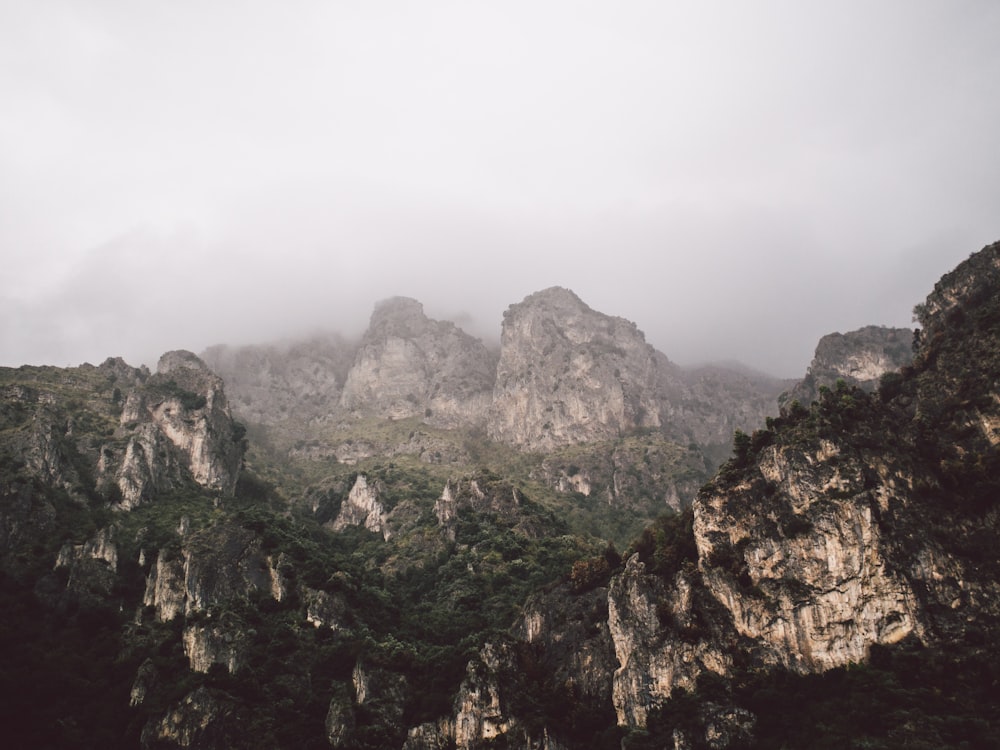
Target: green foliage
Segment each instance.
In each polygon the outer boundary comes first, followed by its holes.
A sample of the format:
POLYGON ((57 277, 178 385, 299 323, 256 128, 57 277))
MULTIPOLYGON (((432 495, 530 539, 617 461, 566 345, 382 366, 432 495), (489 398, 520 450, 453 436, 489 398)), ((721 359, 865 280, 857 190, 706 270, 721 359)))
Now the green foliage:
POLYGON ((693 566, 697 561, 697 549, 695 543, 693 528, 693 512, 688 509, 679 514, 666 514, 661 516, 650 526, 645 529, 630 549, 630 553, 638 553, 640 561, 644 563, 649 571, 667 578, 671 577, 685 565, 693 566))

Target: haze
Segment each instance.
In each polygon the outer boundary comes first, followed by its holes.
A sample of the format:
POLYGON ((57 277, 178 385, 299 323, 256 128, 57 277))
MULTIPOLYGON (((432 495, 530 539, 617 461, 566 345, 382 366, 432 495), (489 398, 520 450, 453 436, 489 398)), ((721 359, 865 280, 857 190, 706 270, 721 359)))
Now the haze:
POLYGON ((323 330, 361 332, 376 301, 395 294, 418 298, 432 317, 452 319, 473 333, 495 341, 505 307, 551 284, 570 287, 597 310, 634 320, 656 347, 681 364, 733 358, 776 375, 801 376, 821 335, 871 324, 911 325, 911 311, 944 272, 1000 235, 1000 46, 1000 4, 993 2, 550 2, 138 2, 32 0, 0 3, 0 364, 72 365, 120 354, 133 364, 152 363, 166 349, 256 343, 323 330))

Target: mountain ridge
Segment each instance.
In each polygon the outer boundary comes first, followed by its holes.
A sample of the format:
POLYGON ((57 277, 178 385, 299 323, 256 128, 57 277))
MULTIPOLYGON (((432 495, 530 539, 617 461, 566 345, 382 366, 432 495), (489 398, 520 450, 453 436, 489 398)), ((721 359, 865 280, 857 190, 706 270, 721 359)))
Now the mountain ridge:
MULTIPOLYGON (((155 374, 112 359, 97 367, 0 369, 0 606, 4 619, 3 718, 15 746, 434 748, 806 747, 820 723, 832 746, 988 746, 1000 737, 995 690, 1000 639, 1000 484, 1000 246, 986 247, 943 277, 916 313, 922 326, 912 362, 880 374, 874 391, 839 380, 752 423, 758 396, 734 410, 741 374, 709 369, 687 374, 649 346, 634 324, 593 311, 568 290, 544 290, 511 307, 505 383, 520 382, 543 405, 523 438, 492 440, 485 410, 472 422, 433 423, 435 395, 419 365, 456 355, 481 358, 481 350, 450 325, 428 320, 414 300, 394 300, 376 312, 367 350, 324 338, 289 361, 265 349, 211 352, 219 361, 254 365, 233 400, 268 419, 240 426, 223 379, 191 352, 168 352, 155 374), (605 389, 614 396, 607 417, 586 422, 579 440, 567 402, 586 404, 605 389), (388 373, 343 410, 341 387, 358 361, 364 373, 388 373), (730 457, 712 477, 711 440, 736 429, 730 457), (553 414, 570 440, 531 445, 553 414), (310 404, 280 394, 282 383, 313 389, 310 404), (332 369, 312 367, 315 354, 332 369)), ((484 379, 457 383, 455 393, 485 393, 484 379)))

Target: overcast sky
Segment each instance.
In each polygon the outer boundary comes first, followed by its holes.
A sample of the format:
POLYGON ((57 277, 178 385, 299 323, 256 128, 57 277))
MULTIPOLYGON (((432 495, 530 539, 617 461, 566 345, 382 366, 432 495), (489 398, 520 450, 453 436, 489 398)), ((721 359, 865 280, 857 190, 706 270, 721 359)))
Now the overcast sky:
POLYGON ((432 317, 452 319, 475 334, 496 340, 504 308, 552 284, 572 288, 593 308, 634 320, 656 347, 681 364, 732 358, 785 377, 803 374, 819 336, 868 324, 911 325, 911 311, 944 272, 1000 234, 1000 3, 993 0, 787 2, 373 1, 4 0, 0 10, 0 365, 96 363, 111 355, 151 364, 166 349, 263 342, 322 329, 360 332, 377 300, 396 294, 417 297, 432 317))

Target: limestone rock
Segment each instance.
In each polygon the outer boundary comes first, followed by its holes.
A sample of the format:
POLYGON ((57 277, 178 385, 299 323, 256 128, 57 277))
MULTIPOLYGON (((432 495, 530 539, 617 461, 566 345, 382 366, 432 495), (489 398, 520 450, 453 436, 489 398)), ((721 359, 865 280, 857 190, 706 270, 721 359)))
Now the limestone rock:
POLYGON ((333 630, 339 630, 344 628, 347 615, 347 606, 342 596, 304 587, 301 594, 306 606, 306 620, 316 627, 327 627, 333 630))
POLYGON ((377 483, 369 485, 364 474, 359 474, 348 496, 342 503, 339 514, 332 523, 331 528, 335 531, 340 531, 349 526, 362 526, 375 533, 381 534, 386 541, 392 536, 387 520, 387 512, 380 500, 380 489, 377 483))
POLYGON ((734 367, 706 366, 685 371, 649 345, 634 323, 592 310, 571 291, 556 287, 533 294, 504 313, 500 358, 487 428, 490 438, 531 451, 551 451, 562 446, 615 439, 635 433, 656 432, 680 444, 699 443, 715 463, 728 452, 734 429, 751 430, 777 410, 776 398, 784 384, 776 378, 734 367))
POLYGON ((899 370, 913 360, 913 330, 906 328, 892 328, 877 326, 868 326, 845 334, 834 333, 824 336, 819 342, 805 378, 779 397, 780 402, 784 407, 795 401, 807 406, 818 397, 820 386, 833 387, 839 379, 850 385, 855 385, 869 391, 875 391, 883 374, 899 370))
POLYGON ((645 567, 634 554, 629 560, 624 571, 613 579, 608 592, 608 624, 619 665, 614 674, 613 701, 620 726, 645 727, 649 711, 662 704, 677 686, 693 692, 698 676, 706 670, 724 676, 730 671, 731 661, 716 644, 707 639, 693 641, 679 637, 677 630, 690 627, 692 619, 692 582, 686 572, 678 572, 669 586, 658 577, 645 574, 645 567), (668 623, 663 622, 664 615, 670 618, 668 623))
POLYGON ((156 608, 156 618, 164 623, 179 615, 207 611, 214 605, 233 599, 247 599, 254 595, 262 594, 274 597, 282 588, 275 589, 271 563, 262 550, 261 540, 250 531, 232 524, 221 524, 185 538, 179 555, 167 549, 160 550, 147 578, 144 605, 156 608))
POLYGON ((479 659, 469 664, 466 676, 459 690, 455 705, 455 744, 461 750, 479 747, 482 743, 493 740, 511 731, 514 725, 501 699, 501 688, 499 682, 501 674, 513 671, 513 656, 509 650, 501 645, 488 644, 480 651, 479 659))
POLYGON ((327 740, 332 748, 347 748, 355 730, 356 722, 352 700, 346 691, 337 691, 331 699, 324 722, 325 731, 327 740))
POLYGON ((188 659, 191 670, 196 672, 207 673, 213 664, 222 664, 231 674, 236 672, 240 664, 240 655, 243 648, 245 637, 239 625, 230 618, 223 622, 188 624, 183 631, 182 640, 185 655, 188 659))
POLYGON ((118 497, 115 506, 122 510, 130 510, 151 499, 158 493, 181 484, 187 474, 201 485, 230 497, 234 491, 243 457, 242 428, 233 422, 221 379, 210 371, 204 363, 189 351, 173 351, 162 356, 156 373, 128 392, 122 405, 117 440, 102 446, 97 468, 99 486, 115 484, 118 497), (124 441, 124 450, 118 447, 124 441))
POLYGON ((466 334, 450 322, 434 321, 427 318, 420 303, 409 298, 392 298, 377 305, 343 388, 340 405, 348 410, 367 415, 393 419, 420 417, 432 424, 447 426, 471 425, 482 422, 489 404, 495 371, 495 360, 482 342, 466 334))
POLYGON ((695 534, 705 585, 731 613, 737 630, 764 647, 769 661, 800 672, 820 671, 864 660, 870 645, 895 643, 910 634, 921 635, 922 629, 916 595, 908 581, 892 570, 873 510, 874 499, 867 489, 860 463, 851 461, 834 444, 823 444, 816 454, 789 447, 766 447, 757 465, 770 493, 763 496, 746 482, 723 493, 705 492, 695 504, 695 534))
POLYGON ((201 750, 221 750, 231 746, 231 729, 227 725, 234 708, 232 701, 216 691, 200 686, 157 720, 151 720, 143 729, 139 745, 145 750, 158 750, 162 748, 197 748, 201 750))
POLYGON ((661 427, 661 417, 658 393, 659 363, 656 353, 633 323, 593 311, 569 290, 556 287, 531 295, 505 312, 502 330, 501 352, 487 430, 493 439, 531 450, 548 450, 562 445, 611 438, 636 429, 661 427))
POLYGON ((65 569, 68 573, 67 590, 75 595, 87 598, 103 599, 111 595, 115 585, 118 562, 118 551, 114 539, 115 526, 109 526, 97 532, 94 537, 83 544, 75 545, 64 545, 59 551, 55 565, 56 569, 65 569))

